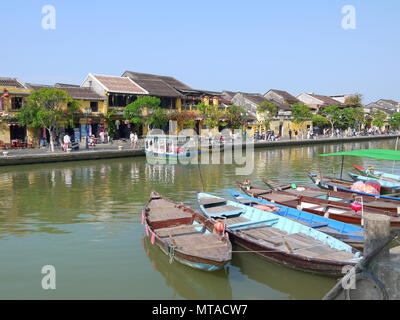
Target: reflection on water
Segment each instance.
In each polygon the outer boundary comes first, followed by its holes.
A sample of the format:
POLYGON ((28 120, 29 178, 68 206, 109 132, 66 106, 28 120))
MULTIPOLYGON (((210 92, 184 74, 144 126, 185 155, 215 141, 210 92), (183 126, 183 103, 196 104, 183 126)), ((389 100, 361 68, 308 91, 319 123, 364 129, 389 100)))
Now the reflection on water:
POLYGON ((239 253, 233 255, 232 266, 238 267, 241 273, 245 274, 248 278, 271 288, 282 293, 286 294, 288 299, 319 299, 335 285, 336 281, 328 278, 306 273, 283 267, 281 265, 269 262, 262 258, 253 254, 240 252, 243 251, 239 246, 234 249, 239 250, 239 253))
MULTIPOLYGON (((236 254, 226 273, 206 274, 175 264, 169 266, 168 259, 155 248, 149 247, 143 239, 143 227, 140 223, 140 212, 146 202, 151 191, 155 190, 169 198, 196 207, 196 192, 202 190, 204 184, 205 191, 227 197, 226 189, 235 187, 235 182, 245 178, 235 174, 236 165, 200 165, 202 178, 197 165, 148 165, 145 158, 120 159, 8 167, 0 167, 0 254, 1 258, 0 277, 11 282, 3 283, 0 298, 20 297, 19 284, 22 279, 30 279, 32 271, 29 266, 32 259, 48 264, 55 260, 63 258, 61 266, 68 272, 73 270, 76 278, 88 279, 82 299, 96 297, 98 292, 107 289, 107 276, 123 284, 127 278, 138 285, 127 286, 117 291, 119 298, 140 298, 143 293, 141 282, 144 278, 153 291, 146 292, 146 298, 175 299, 249 299, 320 299, 331 285, 331 280, 290 270, 277 265, 268 263, 252 255, 236 254), (86 239, 105 239, 95 251, 86 248, 86 239), (119 233, 110 233, 116 227, 128 228, 123 238, 119 233), (96 255, 85 266, 81 262, 89 255, 96 255), (27 260, 33 251, 28 247, 35 243, 34 256, 27 260), (72 252, 77 256, 73 259, 64 254, 72 252), (116 267, 120 268, 118 274, 111 271, 116 267), (148 268, 148 262, 155 268, 148 268)), ((321 171, 327 174, 339 174, 340 158, 319 158, 319 154, 359 148, 394 148, 395 141, 382 141, 342 145, 320 145, 312 147, 263 149, 255 151, 254 173, 248 179, 261 185, 260 179, 268 178, 290 183, 311 183, 304 173, 304 169, 321 171)), ((351 171, 351 164, 365 166, 372 165, 378 168, 393 168, 393 162, 353 158, 347 157, 344 172, 351 171)), ((24 294, 33 299, 39 294, 35 286, 41 280, 32 280, 32 287, 24 285, 24 294)), ((57 298, 76 298, 76 287, 62 290, 57 289, 57 298)), ((399 167, 395 165, 395 173, 400 174, 399 167)), ((65 276, 64 281, 69 283, 72 279, 65 276)))
POLYGON ((150 261, 154 271, 161 273, 164 278, 167 285, 173 288, 173 296, 169 297, 174 300, 180 296, 186 299, 198 300, 200 299, 223 300, 232 300, 232 290, 226 270, 221 270, 217 272, 209 272, 211 273, 193 269, 178 263, 177 262, 169 263, 169 258, 156 246, 151 244, 148 237, 144 237, 142 241, 144 249, 150 261))

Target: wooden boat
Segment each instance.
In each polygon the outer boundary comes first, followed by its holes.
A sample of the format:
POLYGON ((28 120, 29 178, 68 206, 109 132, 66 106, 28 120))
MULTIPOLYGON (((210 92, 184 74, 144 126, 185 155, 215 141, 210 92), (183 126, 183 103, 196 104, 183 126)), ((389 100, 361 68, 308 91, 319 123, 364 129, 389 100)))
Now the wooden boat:
POLYGON ((354 182, 341 179, 333 178, 307 172, 308 175, 315 185, 322 189, 328 190, 348 192, 348 193, 352 193, 364 196, 368 196, 375 197, 376 199, 400 201, 400 198, 396 197, 400 195, 399 193, 394 194, 378 195, 371 194, 353 190, 351 188, 354 182))
POLYGON ((381 187, 381 193, 384 194, 389 194, 400 193, 400 182, 393 182, 389 181, 381 180, 378 178, 373 178, 362 176, 355 174, 349 172, 348 175, 355 181, 360 181, 365 182, 373 180, 373 181, 377 181, 381 187))
POLYGON ((389 212, 382 210, 370 208, 364 208, 363 212, 357 212, 353 211, 350 204, 342 203, 314 197, 318 194, 313 192, 313 196, 283 191, 277 191, 267 190, 245 185, 238 183, 239 187, 249 196, 269 201, 281 205, 322 216, 347 223, 360 225, 362 223, 363 213, 383 214, 389 216, 391 219, 391 227, 400 227, 400 217, 397 213, 389 212))
POLYGON ((367 169, 356 165, 352 165, 361 175, 372 178, 387 181, 400 183, 400 175, 391 174, 379 171, 377 171, 373 169, 367 169))
POLYGON ((265 179, 261 180, 273 191, 284 191, 293 194, 301 196, 308 196, 326 200, 345 203, 350 204, 356 201, 360 201, 361 196, 364 207, 383 210, 389 212, 398 213, 400 204, 399 204, 398 200, 385 199, 383 200, 377 199, 376 196, 360 195, 356 193, 352 193, 340 191, 327 190, 319 188, 315 188, 303 185, 299 186, 294 184, 292 185, 277 182, 265 179))
POLYGON ((289 267, 307 272, 316 273, 323 275, 338 277, 342 276, 343 267, 355 265, 361 258, 361 253, 347 244, 319 231, 284 217, 208 194, 198 193, 198 200, 201 211, 208 217, 212 219, 225 218, 226 229, 231 239, 239 245, 269 260, 289 267))
MULTIPOLYGON (((334 220, 310 213, 281 205, 264 200, 255 198, 247 195, 241 194, 233 190, 228 190, 231 195, 240 203, 245 205, 252 206, 268 205, 277 207, 279 209, 272 212, 277 215, 285 217, 322 232, 334 237, 354 247, 362 248, 364 243, 364 229, 356 226, 339 221, 334 220)), ((262 210, 262 207, 258 208, 262 210)))
POLYGON ((215 222, 208 220, 203 216, 182 204, 176 204, 162 197, 155 192, 152 192, 149 201, 142 212, 142 220, 146 228, 146 233, 151 239, 151 243, 156 244, 172 261, 174 260, 190 267, 207 271, 215 271, 221 269, 231 260, 232 248, 230 241, 225 237, 212 232, 215 222))

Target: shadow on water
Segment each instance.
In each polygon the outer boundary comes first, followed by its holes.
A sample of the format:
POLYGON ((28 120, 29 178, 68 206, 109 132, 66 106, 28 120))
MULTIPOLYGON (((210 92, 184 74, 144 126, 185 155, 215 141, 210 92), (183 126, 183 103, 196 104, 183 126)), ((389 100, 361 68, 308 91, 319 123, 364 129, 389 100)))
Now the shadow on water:
POLYGON ((168 286, 174 289, 175 295, 170 299, 176 299, 180 296, 186 299, 209 300, 232 300, 232 290, 226 269, 215 272, 206 272, 190 268, 174 261, 171 265, 169 262, 169 257, 164 254, 157 246, 151 244, 148 237, 144 237, 142 240, 142 244, 154 270, 160 273, 165 279, 168 286))
MULTIPOLYGON (((321 299, 336 283, 336 279, 321 276, 291 269, 276 263, 270 262, 252 253, 234 253, 231 263, 232 266, 239 268, 240 272, 250 279, 267 286, 279 292, 286 294, 288 299, 305 300, 312 300, 321 299)), ((245 251, 240 247, 235 245, 234 248, 235 251, 245 251)))

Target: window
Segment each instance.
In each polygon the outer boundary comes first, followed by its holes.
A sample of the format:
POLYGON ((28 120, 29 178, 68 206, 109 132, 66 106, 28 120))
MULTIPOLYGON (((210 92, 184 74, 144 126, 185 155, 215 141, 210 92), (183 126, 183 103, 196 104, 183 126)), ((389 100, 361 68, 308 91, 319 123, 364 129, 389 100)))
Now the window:
POLYGON ((22 106, 23 99, 20 97, 13 97, 11 100, 11 104, 12 110, 19 110, 22 106))
POLYGON ((93 113, 94 112, 98 112, 98 102, 92 101, 90 103, 90 107, 93 113))
POLYGON ((161 108, 170 109, 176 109, 176 102, 175 98, 161 98, 161 108))

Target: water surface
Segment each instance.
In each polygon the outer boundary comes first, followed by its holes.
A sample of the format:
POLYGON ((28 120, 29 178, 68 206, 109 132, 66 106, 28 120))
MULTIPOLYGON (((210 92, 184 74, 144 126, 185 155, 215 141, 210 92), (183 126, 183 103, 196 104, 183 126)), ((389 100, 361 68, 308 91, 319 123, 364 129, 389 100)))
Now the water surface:
MULTIPOLYGON (((215 273, 207 273, 194 270, 176 263, 171 264, 158 248, 151 245, 145 237, 140 212, 147 200, 151 191, 155 190, 173 200, 182 201, 196 208, 195 194, 203 188, 197 166, 148 165, 145 158, 120 159, 8 167, 0 167, 0 299, 320 299, 335 284, 334 280, 293 270, 268 262, 250 253, 236 253, 226 269, 215 273), (54 265, 57 273, 56 290, 43 290, 41 286, 42 275, 41 270, 44 265, 54 265)), ((255 184, 263 185, 259 179, 266 178, 290 183, 311 184, 303 170, 310 169, 332 175, 339 175, 341 162, 339 158, 320 159, 317 154, 347 150, 353 148, 394 148, 395 140, 341 145, 335 144, 310 147, 264 149, 254 151, 255 167, 250 179, 255 184)), ((206 191, 227 197, 226 189, 235 187, 234 182, 248 178, 235 175, 235 165, 202 165, 201 171, 206 191)), ((372 165, 383 170, 392 171, 394 162, 352 158, 348 157, 345 162, 345 173, 351 170, 351 164, 372 165)), ((400 174, 399 168, 395 165, 395 172, 400 174)))

